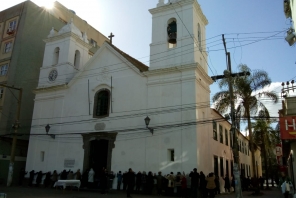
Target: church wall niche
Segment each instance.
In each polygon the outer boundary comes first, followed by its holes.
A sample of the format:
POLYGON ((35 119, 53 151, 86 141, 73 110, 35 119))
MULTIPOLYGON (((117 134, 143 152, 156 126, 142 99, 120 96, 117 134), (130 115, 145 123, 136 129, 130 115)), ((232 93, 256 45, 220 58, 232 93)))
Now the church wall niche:
POLYGON ((81 55, 79 50, 77 50, 75 51, 74 60, 74 67, 77 69, 79 69, 80 65, 81 55))
POLYGON ((198 22, 198 36, 197 34, 198 40, 199 49, 202 53, 202 37, 200 24, 198 22))

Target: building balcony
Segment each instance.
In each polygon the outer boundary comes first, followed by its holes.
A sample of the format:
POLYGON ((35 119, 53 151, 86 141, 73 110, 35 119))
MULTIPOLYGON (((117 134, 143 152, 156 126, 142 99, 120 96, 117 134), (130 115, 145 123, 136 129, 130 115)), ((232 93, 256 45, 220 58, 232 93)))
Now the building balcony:
POLYGON ((8 30, 7 28, 6 34, 11 35, 13 35, 15 32, 15 30, 11 30, 10 27, 8 30))
POLYGON ((290 18, 292 16, 291 13, 291 9, 290 0, 284 0, 284 11, 286 18, 290 18))
POLYGON ((296 35, 295 30, 291 27, 287 32, 287 34, 285 38, 285 39, 289 44, 291 46, 295 43, 296 39, 296 35))

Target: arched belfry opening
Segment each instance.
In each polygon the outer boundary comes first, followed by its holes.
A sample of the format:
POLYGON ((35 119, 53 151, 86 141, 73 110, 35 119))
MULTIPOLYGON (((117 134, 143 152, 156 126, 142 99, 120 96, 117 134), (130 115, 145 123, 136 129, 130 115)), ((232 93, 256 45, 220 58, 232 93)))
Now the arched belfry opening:
POLYGON ((58 47, 56 47, 53 54, 53 65, 54 65, 58 64, 59 58, 60 48, 58 47))
POLYGON ((169 48, 173 48, 177 46, 177 22, 175 18, 173 18, 168 21, 167 30, 168 42, 168 46, 169 48))

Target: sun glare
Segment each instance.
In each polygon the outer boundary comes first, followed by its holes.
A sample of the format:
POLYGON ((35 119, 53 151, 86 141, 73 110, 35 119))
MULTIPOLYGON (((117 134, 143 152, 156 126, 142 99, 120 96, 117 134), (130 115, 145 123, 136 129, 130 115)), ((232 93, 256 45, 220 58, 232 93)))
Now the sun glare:
POLYGON ((44 1, 43 4, 44 7, 48 9, 52 9, 54 4, 52 1, 44 1))

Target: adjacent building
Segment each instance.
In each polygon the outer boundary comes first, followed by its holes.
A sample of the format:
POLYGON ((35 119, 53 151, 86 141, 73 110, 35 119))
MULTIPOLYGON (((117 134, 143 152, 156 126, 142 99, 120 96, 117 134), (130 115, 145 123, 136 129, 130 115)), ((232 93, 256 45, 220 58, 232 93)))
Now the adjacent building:
POLYGON ((285 39, 289 44, 291 46, 295 43, 296 39, 295 27, 296 13, 296 5, 294 1, 295 0, 283 0, 284 13, 286 17, 291 19, 291 26, 287 32, 285 39))
MULTIPOLYGON (((214 158, 214 170, 215 174, 221 176, 226 176, 222 173, 231 174, 233 171, 233 165, 234 161, 233 156, 233 135, 230 130, 231 129, 231 125, 219 112, 212 108, 211 112, 212 116, 211 115, 213 126, 212 125, 213 132, 212 139, 215 141, 210 142, 209 145, 213 145, 209 149, 212 154, 214 158)), ((240 171, 242 176, 248 177, 255 176, 262 176, 262 167, 261 150, 259 146, 254 153, 255 159, 256 170, 252 170, 252 162, 251 153, 249 147, 249 139, 239 131, 237 129, 237 138, 240 163, 239 165, 240 171)))
POLYGON ((285 98, 282 102, 282 108, 279 112, 280 124, 280 132, 282 141, 282 145, 278 145, 277 152, 277 159, 280 170, 280 171, 285 173, 289 175, 293 182, 294 184, 296 177, 295 173, 296 163, 294 159, 294 153, 296 153, 296 123, 295 125, 296 117, 296 97, 286 96, 285 98))
POLYGON ((53 8, 49 10, 38 6, 29 0, 7 9, 0 12, 0 106, 0 168, 0 182, 5 182, 7 177, 8 167, 11 151, 12 136, 8 136, 13 132, 12 126, 16 119, 16 114, 18 106, 18 97, 19 93, 17 90, 5 88, 5 86, 13 86, 17 88, 22 88, 23 92, 21 102, 21 108, 19 121, 21 126, 18 130, 19 134, 15 153, 16 155, 15 172, 14 176, 17 178, 19 169, 25 166, 25 162, 27 154, 28 142, 31 127, 35 95, 33 91, 38 85, 40 69, 42 65, 45 46, 44 38, 47 38, 48 33, 51 29, 55 32, 64 26, 72 18, 74 23, 79 27, 81 32, 86 36, 90 45, 89 50, 85 52, 88 56, 92 56, 103 42, 108 39, 85 21, 77 16, 74 11, 70 10, 56 1, 53 8))
MULTIPOLYGON (((45 37, 45 45, 43 62, 39 75, 39 80, 35 90, 34 110, 31 128, 26 170, 59 171, 66 169, 74 170, 78 169, 85 170, 92 167, 97 173, 104 167, 115 172, 127 170, 132 167, 135 171, 149 171, 156 172, 161 171, 165 174, 172 172, 183 172, 188 173, 196 168, 206 174, 213 172, 222 177, 227 174, 231 176, 232 159, 230 124, 216 111, 210 108, 210 85, 212 81, 208 74, 205 27, 209 23, 196 0, 174 0, 169 3, 159 0, 156 7, 149 10, 152 15, 152 41, 150 45, 150 68, 124 52, 109 42, 104 42, 91 58, 87 55, 92 45, 76 24, 71 21, 61 28, 53 27, 59 31, 49 31, 45 37)), ((242 175, 253 175, 255 170, 250 170, 251 158, 248 147, 248 139, 239 133, 242 175)), ((258 155, 255 160, 261 161, 258 155)))

